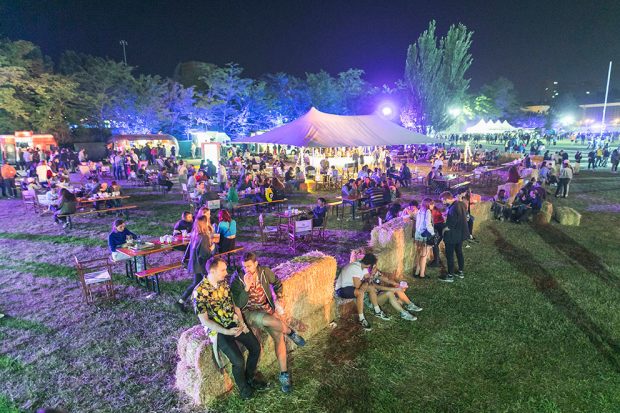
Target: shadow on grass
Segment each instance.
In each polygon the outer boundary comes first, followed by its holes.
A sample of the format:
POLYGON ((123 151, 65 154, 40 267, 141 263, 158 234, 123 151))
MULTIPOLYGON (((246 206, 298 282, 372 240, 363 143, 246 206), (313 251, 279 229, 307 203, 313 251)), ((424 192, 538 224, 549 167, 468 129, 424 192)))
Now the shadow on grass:
POLYGON ((620 372, 620 363, 618 359, 620 355, 620 344, 612 338, 610 334, 591 320, 587 313, 576 304, 565 290, 560 286, 552 275, 540 264, 534 258, 527 250, 518 247, 507 240, 494 228, 490 226, 489 231, 496 237, 495 244, 499 253, 518 270, 529 277, 533 282, 537 290, 563 315, 582 331, 597 350, 609 363, 616 371, 620 372))
POLYGON ((552 225, 532 225, 533 230, 551 247, 558 252, 563 254, 572 262, 579 265, 596 276, 603 282, 610 287, 615 288, 620 288, 620 279, 607 269, 600 257, 594 254, 565 233, 560 229, 552 225))
POLYGON ((323 406, 326 411, 371 411, 371 402, 369 397, 372 392, 372 385, 363 366, 359 366, 364 353, 368 347, 367 339, 357 323, 345 320, 341 317, 337 327, 331 331, 327 347, 323 356, 323 364, 320 369, 323 374, 323 379, 316 396, 312 404, 323 406), (328 377, 333 374, 334 370, 340 372, 338 377, 328 377))
POLYGON ((19 240, 49 242, 53 244, 58 244, 88 246, 101 246, 105 245, 105 241, 91 238, 85 238, 63 235, 53 235, 9 232, 0 232, 0 239, 8 239, 19 240))

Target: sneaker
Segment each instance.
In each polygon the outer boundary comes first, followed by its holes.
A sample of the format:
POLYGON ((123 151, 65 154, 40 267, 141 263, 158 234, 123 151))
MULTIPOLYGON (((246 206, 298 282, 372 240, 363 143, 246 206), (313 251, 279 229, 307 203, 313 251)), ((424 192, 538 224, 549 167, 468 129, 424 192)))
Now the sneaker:
POLYGON ((247 380, 247 383, 251 389, 256 390, 263 390, 267 388, 267 383, 263 381, 256 378, 251 379, 247 380))
POLYGON ((306 344, 305 339, 299 335, 295 331, 291 331, 291 332, 292 333, 288 334, 288 338, 296 344, 297 346, 302 347, 306 344))
POLYGON ((464 278, 464 272, 460 270, 458 271, 454 274, 454 276, 459 278, 462 279, 464 278))
POLYGON ((287 372, 281 372, 279 376, 279 381, 281 385, 281 391, 284 393, 290 393, 292 389, 290 374, 287 372))
POLYGON ((454 282, 454 279, 452 275, 448 274, 447 275, 443 275, 438 277, 439 281, 447 282, 451 283, 454 282))
POLYGON ((383 320, 388 321, 392 318, 386 314, 381 310, 378 312, 374 312, 373 314, 377 317, 383 320))
POLYGON ((253 394, 254 393, 252 388, 249 386, 245 386, 244 388, 240 390, 240 398, 243 400, 248 400, 252 398, 253 394))
POLYGON ((411 302, 405 306, 405 309, 408 311, 415 312, 419 312, 423 310, 424 309, 420 307, 411 302))
POLYGON ((370 331, 372 328, 369 322, 364 318, 359 321, 360 325, 365 329, 363 330, 370 331))
POLYGON ((413 315, 406 311, 403 311, 400 315, 402 319, 409 321, 416 321, 417 319, 417 317, 413 315))
POLYGON ((181 312, 186 313, 187 313, 187 309, 184 303, 177 301, 176 300, 175 305, 181 312))

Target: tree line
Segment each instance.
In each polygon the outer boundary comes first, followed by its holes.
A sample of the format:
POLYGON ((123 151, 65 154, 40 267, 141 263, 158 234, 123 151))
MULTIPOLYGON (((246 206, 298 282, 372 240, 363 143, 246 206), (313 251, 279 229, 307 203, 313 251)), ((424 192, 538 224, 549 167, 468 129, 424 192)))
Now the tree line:
POLYGON ((284 73, 267 74, 255 79, 244 76, 243 68, 233 62, 223 66, 200 62, 179 63, 172 78, 137 73, 136 68, 110 59, 67 51, 55 62, 43 54, 39 47, 29 41, 0 39, 0 126, 3 133, 24 130, 53 133, 61 143, 69 143, 85 131, 104 130, 114 133, 168 133, 183 139, 190 130, 213 130, 225 132, 231 136, 245 136, 255 131, 266 130, 295 119, 314 107, 324 112, 343 115, 369 114, 375 111, 379 103, 388 99, 400 108, 399 121, 406 127, 425 133, 448 129, 458 118, 449 114, 449 107, 458 105, 463 108, 461 118, 508 118, 519 111, 513 83, 503 78, 484 86, 477 94, 470 94, 467 73, 473 59, 469 52, 473 33, 461 24, 451 26, 446 35, 438 38, 434 21, 407 50, 404 78, 391 85, 375 86, 364 80, 364 70, 352 68, 333 76, 324 71, 299 77, 284 73))

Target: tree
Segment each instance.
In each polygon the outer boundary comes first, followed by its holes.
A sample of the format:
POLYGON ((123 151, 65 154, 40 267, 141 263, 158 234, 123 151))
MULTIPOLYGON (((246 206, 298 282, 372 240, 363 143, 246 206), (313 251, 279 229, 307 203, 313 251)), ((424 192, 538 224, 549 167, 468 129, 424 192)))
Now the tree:
POLYGON ((266 92, 271 102, 272 109, 273 126, 283 123, 289 122, 299 117, 308 111, 312 105, 309 88, 303 80, 291 75, 280 72, 275 74, 269 74, 264 77, 266 88, 266 92))
POLYGON ((437 131, 445 129, 453 123, 454 119, 448 114, 448 110, 451 105, 462 105, 466 93, 469 87, 469 79, 465 79, 465 74, 471 64, 472 60, 469 50, 473 33, 462 24, 450 27, 446 36, 438 40, 435 33, 436 27, 435 21, 431 21, 427 30, 423 32, 415 43, 409 46, 407 54, 405 74, 405 82, 408 92, 408 103, 401 117, 403 124, 407 124, 423 132, 427 132, 431 127, 437 131))
POLYGON ((519 113, 519 106, 513 82, 503 77, 500 77, 489 84, 485 84, 481 89, 481 97, 487 98, 491 104, 486 108, 488 117, 508 119, 519 113))
POLYGON ((319 73, 306 73, 306 82, 308 86, 312 104, 315 107, 319 110, 327 113, 338 114, 342 113, 344 109, 342 102, 342 98, 338 80, 322 69, 319 73))

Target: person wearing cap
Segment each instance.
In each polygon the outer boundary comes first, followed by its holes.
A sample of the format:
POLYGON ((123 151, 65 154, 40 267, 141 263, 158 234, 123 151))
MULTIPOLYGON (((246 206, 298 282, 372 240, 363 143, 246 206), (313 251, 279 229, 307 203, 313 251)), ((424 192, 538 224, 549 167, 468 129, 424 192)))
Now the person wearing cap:
POLYGON ((555 194, 556 198, 560 196, 560 192, 562 192, 562 197, 565 198, 567 197, 568 193, 569 184, 573 177, 573 169, 568 160, 564 160, 561 168, 560 169, 559 180, 555 194))

